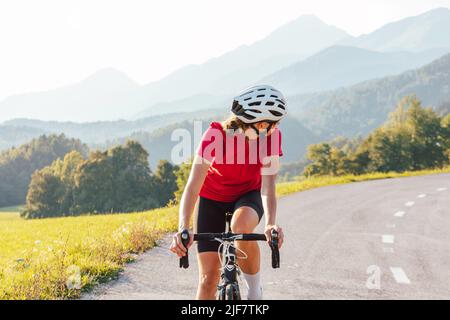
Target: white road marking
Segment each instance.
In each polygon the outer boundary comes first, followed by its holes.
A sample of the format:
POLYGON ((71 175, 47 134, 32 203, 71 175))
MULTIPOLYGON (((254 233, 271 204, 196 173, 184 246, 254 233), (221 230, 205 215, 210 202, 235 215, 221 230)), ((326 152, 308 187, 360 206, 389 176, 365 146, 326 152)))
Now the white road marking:
POLYGON ((419 193, 418 198, 424 198, 428 195, 424 194, 420 194, 419 193))
POLYGON ((448 189, 444 187, 443 187, 442 188, 438 188, 437 191, 444 191, 448 189))
POLYGON ((397 217, 403 217, 405 213, 405 211, 399 211, 395 213, 394 216, 397 217))
POLYGON ((410 207, 411 207, 416 203, 413 201, 408 201, 410 202, 407 202, 406 201, 405 206, 410 207))
POLYGON ((391 244, 394 243, 394 236, 392 235, 382 235, 382 241, 383 243, 387 243, 391 244))
POLYGON ((394 253, 394 248, 389 248, 383 247, 383 252, 388 253, 394 253))
POLYGON ((402 268, 398 267, 390 267, 390 269, 397 283, 406 284, 410 284, 411 282, 405 273, 402 268))

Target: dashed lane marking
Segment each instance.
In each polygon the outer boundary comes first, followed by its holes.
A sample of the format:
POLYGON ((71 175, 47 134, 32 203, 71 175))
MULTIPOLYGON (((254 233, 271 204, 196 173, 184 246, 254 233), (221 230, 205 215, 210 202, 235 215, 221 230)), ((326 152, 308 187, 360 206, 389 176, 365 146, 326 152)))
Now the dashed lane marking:
POLYGON ((390 267, 390 269, 397 283, 404 284, 410 284, 411 282, 402 268, 398 267, 390 267))
POLYGON ((382 235, 382 242, 385 243, 391 244, 394 243, 394 236, 392 235, 382 235))
POLYGON ((405 211, 399 211, 395 213, 394 216, 397 217, 403 217, 405 213, 405 211))

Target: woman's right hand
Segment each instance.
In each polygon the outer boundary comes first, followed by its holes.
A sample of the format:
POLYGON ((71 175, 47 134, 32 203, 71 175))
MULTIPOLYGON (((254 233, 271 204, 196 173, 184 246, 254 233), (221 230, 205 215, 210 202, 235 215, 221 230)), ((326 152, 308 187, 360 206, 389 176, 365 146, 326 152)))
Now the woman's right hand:
MULTIPOLYGON (((173 237, 172 242, 169 249, 180 257, 182 257, 186 255, 187 249, 184 247, 181 239, 181 235, 182 231, 178 231, 173 237)), ((194 239, 194 237, 192 231, 189 231, 189 242, 187 246, 188 249, 193 243, 194 239)))

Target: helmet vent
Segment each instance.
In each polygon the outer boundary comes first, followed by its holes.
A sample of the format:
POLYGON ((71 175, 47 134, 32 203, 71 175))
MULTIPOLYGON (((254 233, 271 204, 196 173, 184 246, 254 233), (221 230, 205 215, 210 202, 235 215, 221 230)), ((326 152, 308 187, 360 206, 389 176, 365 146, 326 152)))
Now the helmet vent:
POLYGON ((269 97, 278 98, 278 96, 274 95, 272 95, 269 97))
POLYGON ((268 101, 268 103, 267 101, 265 105, 269 106, 273 106, 274 104, 274 102, 272 101, 268 101))
POLYGON ((261 101, 256 101, 258 102, 254 102, 247 104, 250 106, 257 106, 261 105, 261 101))
POLYGON ((285 102, 279 99, 275 99, 276 101, 281 103, 282 104, 286 103, 285 102))
POLYGON ((269 110, 271 114, 278 117, 282 116, 282 113, 278 112, 279 111, 269 110))
POLYGON ((257 113, 263 113, 259 110, 253 109, 250 109, 246 111, 249 111, 257 113))
POLYGON ((258 95, 257 98, 260 98, 265 96, 263 93, 262 95, 258 95))
POLYGON ((247 101, 253 98, 249 97, 245 99, 243 100, 245 101, 247 101))
POLYGON ((232 111, 236 114, 238 115, 244 113, 242 112, 246 112, 245 111, 242 106, 238 103, 239 102, 235 100, 233 103, 232 107, 232 111))
POLYGON ((279 104, 278 107, 284 110, 285 110, 285 107, 281 104, 279 104))
POLYGON ((241 115, 247 119, 252 120, 256 118, 257 117, 244 113, 245 114, 241 115))
POLYGON ((261 88, 256 91, 265 91, 267 89, 265 88, 261 88))

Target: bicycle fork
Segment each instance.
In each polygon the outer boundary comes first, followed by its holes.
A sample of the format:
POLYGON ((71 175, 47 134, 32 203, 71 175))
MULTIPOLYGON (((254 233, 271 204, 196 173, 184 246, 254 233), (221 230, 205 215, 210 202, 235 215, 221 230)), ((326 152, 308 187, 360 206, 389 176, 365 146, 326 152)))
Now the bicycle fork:
MULTIPOLYGON (((227 289, 232 291, 236 295, 235 299, 240 299, 240 293, 237 278, 240 274, 240 270, 237 266, 236 255, 236 251, 235 247, 231 245, 230 241, 225 241, 222 252, 222 261, 224 261, 223 271, 221 275, 221 283, 218 285, 219 299, 225 299, 227 289), (224 254, 228 251, 228 255, 224 254)), ((231 232, 231 220, 233 213, 227 211, 226 216, 226 225, 225 232, 231 232)))

